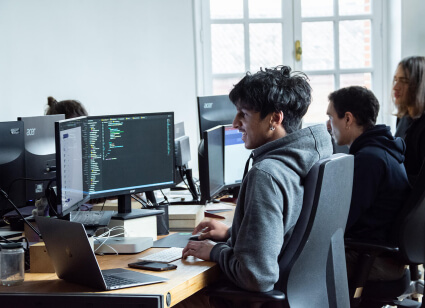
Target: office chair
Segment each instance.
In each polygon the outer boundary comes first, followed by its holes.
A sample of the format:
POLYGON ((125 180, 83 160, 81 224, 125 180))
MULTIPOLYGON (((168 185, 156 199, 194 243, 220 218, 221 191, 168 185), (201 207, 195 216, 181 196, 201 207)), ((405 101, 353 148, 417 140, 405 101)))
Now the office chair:
POLYGON ((349 304, 348 281, 347 283, 344 243, 343 237, 351 200, 354 160, 352 155, 340 154, 335 154, 330 157, 319 161, 313 166, 304 181, 304 197, 302 210, 291 237, 279 260, 279 267, 280 271, 279 280, 272 291, 263 293, 245 291, 233 285, 220 285, 207 288, 207 292, 209 296, 232 301, 234 307, 320 307, 347 308, 349 304))
POLYGON ((422 166, 416 182, 413 186, 412 190, 401 211, 395 224, 395 233, 394 237, 396 240, 396 245, 379 245, 351 239, 346 239, 346 248, 353 249, 360 253, 355 272, 356 274, 350 282, 350 297, 351 307, 381 307, 385 305, 390 305, 400 307, 425 307, 425 304, 421 305, 416 299, 420 294, 424 295, 424 281, 420 279, 421 274, 417 266, 425 263, 425 162, 422 166), (402 261, 405 265, 409 265, 409 269, 406 269, 402 278, 394 281, 381 281, 377 282, 367 281, 368 275, 375 258, 383 255, 393 257, 402 261))

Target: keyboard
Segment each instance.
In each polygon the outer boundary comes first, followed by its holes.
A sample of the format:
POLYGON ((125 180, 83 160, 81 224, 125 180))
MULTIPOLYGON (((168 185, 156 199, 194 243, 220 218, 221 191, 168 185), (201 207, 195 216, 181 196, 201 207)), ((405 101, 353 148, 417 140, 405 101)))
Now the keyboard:
POLYGON ((130 285, 138 283, 138 281, 117 276, 108 274, 109 275, 103 275, 106 285, 111 288, 130 285))
POLYGON ((174 247, 170 247, 172 248, 165 249, 161 251, 139 258, 140 261, 148 261, 153 262, 168 263, 179 259, 183 256, 182 255, 183 248, 174 247))
POLYGON ((85 227, 106 226, 108 225, 114 212, 115 211, 72 211, 71 214, 70 221, 75 222, 82 223, 85 227))

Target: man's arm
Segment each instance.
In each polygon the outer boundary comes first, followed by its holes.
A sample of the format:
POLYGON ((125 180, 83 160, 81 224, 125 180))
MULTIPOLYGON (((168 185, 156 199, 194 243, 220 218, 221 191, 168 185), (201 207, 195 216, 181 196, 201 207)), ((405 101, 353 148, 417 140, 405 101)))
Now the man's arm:
POLYGON ((283 207, 284 201, 282 191, 270 174, 258 169, 252 169, 249 174, 242 188, 245 193, 243 197, 245 199, 238 206, 243 206, 237 211, 244 212, 237 235, 234 236, 235 226, 233 226, 233 232, 230 239, 231 243, 220 243, 213 246, 210 256, 211 260, 218 262, 221 268, 232 282, 242 288, 253 291, 267 291, 272 290, 279 277, 278 257, 283 245, 284 234, 283 217, 283 207))
POLYGON ((373 155, 369 155, 364 153, 359 153, 355 155, 354 166, 354 173, 353 184, 352 197, 348 219, 346 229, 347 230, 355 224, 362 214, 370 208, 375 200, 382 177, 386 175, 383 174, 383 164, 382 160, 373 155))

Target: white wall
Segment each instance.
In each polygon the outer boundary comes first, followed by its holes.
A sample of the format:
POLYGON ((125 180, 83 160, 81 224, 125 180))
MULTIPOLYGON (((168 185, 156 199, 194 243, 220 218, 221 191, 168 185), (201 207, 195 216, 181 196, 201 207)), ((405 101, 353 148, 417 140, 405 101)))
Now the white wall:
POLYGON ((402 57, 412 56, 416 55, 425 56, 425 1, 421 0, 401 0, 402 6, 402 34, 401 32, 402 42, 401 46, 402 48, 402 57))
POLYGON ((197 168, 197 151, 198 135, 196 97, 196 79, 194 49, 192 0, 0 0, 0 121, 15 120, 19 116, 43 115, 48 96, 54 96, 57 100, 77 99, 85 105, 90 115, 167 111, 174 111, 176 122, 185 121, 186 134, 191 137, 192 159, 191 166, 197 168))
POLYGON ((392 127, 393 134, 395 131, 395 121, 396 121, 394 105, 391 101, 392 80, 395 71, 400 60, 406 57, 416 55, 425 56, 425 1, 421 0, 387 0, 384 3, 384 27, 387 27, 386 36, 384 40, 386 46, 383 55, 386 64, 384 67, 384 80, 383 85, 384 95, 381 113, 383 122, 392 127))

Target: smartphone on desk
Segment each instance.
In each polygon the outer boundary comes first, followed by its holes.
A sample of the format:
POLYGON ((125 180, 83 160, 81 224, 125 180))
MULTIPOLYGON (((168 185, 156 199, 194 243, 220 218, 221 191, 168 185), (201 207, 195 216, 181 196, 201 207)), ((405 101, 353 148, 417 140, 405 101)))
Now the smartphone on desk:
POLYGON ((172 270, 177 268, 177 265, 173 264, 155 262, 145 261, 141 261, 137 262, 127 264, 131 268, 135 268, 148 270, 159 271, 163 271, 172 270))

